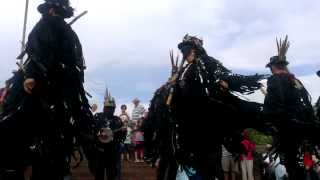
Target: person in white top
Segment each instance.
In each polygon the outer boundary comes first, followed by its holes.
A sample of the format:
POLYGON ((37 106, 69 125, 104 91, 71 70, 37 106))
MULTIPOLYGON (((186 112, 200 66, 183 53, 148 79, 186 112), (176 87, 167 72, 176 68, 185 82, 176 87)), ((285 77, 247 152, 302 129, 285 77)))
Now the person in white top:
POLYGON ((238 163, 240 163, 236 161, 231 153, 226 149, 224 145, 222 145, 222 168, 224 172, 224 180, 228 180, 230 179, 229 177, 231 173, 231 178, 233 180, 237 179, 236 178, 237 173, 239 173, 239 168, 238 163))
POLYGON ((131 145, 132 133, 132 129, 129 125, 129 122, 128 121, 124 121, 124 127, 126 127, 126 131, 127 133, 125 141, 123 143, 122 159, 123 161, 125 157, 127 161, 130 161, 130 151, 131 145))
POLYGON ((267 164, 265 175, 267 179, 268 180, 274 179, 275 178, 277 180, 281 180, 285 179, 288 175, 285 167, 280 161, 280 157, 275 154, 270 154, 270 152, 272 149, 272 145, 268 144, 267 145, 268 152, 263 154, 262 156, 265 157, 264 163, 267 164))
POLYGON ((140 100, 137 98, 136 98, 133 100, 134 108, 131 115, 132 116, 131 119, 133 122, 137 123, 137 121, 138 121, 143 117, 145 112, 146 112, 145 108, 140 104, 140 100))

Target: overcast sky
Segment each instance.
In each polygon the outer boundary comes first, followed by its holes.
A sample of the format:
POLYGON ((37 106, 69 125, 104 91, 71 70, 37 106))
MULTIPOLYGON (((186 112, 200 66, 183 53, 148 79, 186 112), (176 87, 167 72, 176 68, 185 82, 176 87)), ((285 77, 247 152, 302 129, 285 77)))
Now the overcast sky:
MULTIPOLYGON (((74 14, 80 14, 84 9, 90 12, 74 24, 73 28, 78 34, 82 43, 88 69, 86 73, 86 89, 95 97, 90 101, 102 104, 105 89, 107 85, 118 102, 118 106, 123 103, 130 103, 134 97, 139 97, 144 104, 148 104, 155 90, 167 80, 170 71, 169 56, 169 49, 171 48, 178 52, 176 47, 186 33, 203 38, 208 54, 222 61, 225 66, 237 73, 247 74, 254 73, 269 73, 264 67, 270 57, 276 54, 275 37, 283 37, 288 33, 291 46, 288 52, 288 58, 290 62, 289 69, 300 78, 312 95, 314 102, 320 94, 320 78, 315 77, 315 72, 320 69, 320 24, 318 20, 320 16, 320 0, 244 0, 238 1, 230 0, 95 0, 74 0, 70 2, 76 10, 74 14)), ((1 38, 0 45, 1 53, 0 80, 1 84, 11 76, 11 71, 16 68, 15 57, 19 54, 24 11, 25 0, 10 0, 0 5, 0 34, 1 38)), ((28 32, 41 16, 36 9, 37 5, 43 2, 42 0, 30 0, 28 32)), ((256 101, 260 101, 264 98, 259 93, 249 98, 256 101)))

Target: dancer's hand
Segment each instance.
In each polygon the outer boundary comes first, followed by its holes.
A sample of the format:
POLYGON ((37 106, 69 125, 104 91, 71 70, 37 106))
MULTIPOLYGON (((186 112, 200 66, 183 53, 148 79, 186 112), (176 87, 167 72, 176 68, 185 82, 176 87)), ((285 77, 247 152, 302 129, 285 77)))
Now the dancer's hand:
POLYGON ((25 80, 23 84, 25 92, 29 93, 27 94, 32 94, 32 90, 34 89, 36 83, 34 79, 30 78, 29 78, 25 80))
POLYGON ((178 77, 178 74, 174 74, 169 80, 169 82, 173 84, 174 83, 175 83, 178 77))
POLYGON ((229 86, 227 82, 222 80, 219 81, 220 89, 221 91, 225 92, 229 90, 229 86))
POLYGON ((158 168, 159 168, 160 162, 160 158, 158 158, 155 163, 155 167, 158 168))
POLYGON ((98 108, 98 105, 97 104, 93 104, 91 107, 91 109, 92 113, 96 112, 98 108))
POLYGON ((78 167, 80 164, 82 160, 81 154, 79 150, 75 150, 72 155, 71 158, 71 167, 74 168, 78 167))

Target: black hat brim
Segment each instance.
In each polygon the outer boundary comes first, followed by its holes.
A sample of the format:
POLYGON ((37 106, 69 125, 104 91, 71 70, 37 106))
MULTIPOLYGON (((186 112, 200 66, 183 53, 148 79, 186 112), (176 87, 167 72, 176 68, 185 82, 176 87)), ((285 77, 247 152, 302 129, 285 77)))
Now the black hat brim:
POLYGON ((198 46, 194 43, 190 42, 182 42, 178 44, 178 47, 184 56, 184 57, 189 54, 190 50, 192 49, 196 50, 196 54, 199 55, 206 55, 206 51, 205 50, 202 46, 198 46))
POLYGON ((44 4, 40 4, 37 9, 38 9, 38 11, 42 14, 46 14, 52 6, 52 5, 47 4, 49 3, 42 3, 44 4))
POLYGON ((267 68, 271 68, 272 65, 282 65, 286 66, 290 63, 287 61, 278 62, 276 61, 272 61, 268 63, 268 65, 267 63, 265 67, 267 68))
POLYGON ((178 48, 181 50, 189 48, 189 49, 192 48, 197 48, 197 47, 194 43, 188 42, 182 42, 178 44, 178 48))
MULTIPOLYGON (((46 2, 44 3, 39 5, 37 9, 38 9, 38 11, 42 14, 47 14, 49 10, 49 9, 54 7, 55 6, 46 2)), ((60 15, 63 16, 63 18, 69 18, 73 16, 73 12, 74 10, 73 8, 69 6, 70 7, 65 8, 67 9, 60 8, 63 9, 63 14, 60 15)))
POLYGON ((190 53, 191 49, 195 49, 194 46, 184 45, 186 46, 183 46, 179 48, 184 57, 185 57, 190 53))

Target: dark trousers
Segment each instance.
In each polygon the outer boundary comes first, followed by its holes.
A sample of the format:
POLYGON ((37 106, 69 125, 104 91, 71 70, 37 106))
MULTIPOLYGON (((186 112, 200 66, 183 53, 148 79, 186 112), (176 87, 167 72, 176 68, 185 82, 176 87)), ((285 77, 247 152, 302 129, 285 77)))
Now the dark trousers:
POLYGON ((299 142, 294 140, 296 140, 296 138, 294 136, 291 140, 288 136, 287 138, 287 134, 285 135, 280 136, 280 140, 281 140, 279 151, 280 151, 280 158, 283 162, 287 172, 290 180, 302 180, 303 178, 303 170, 298 164, 297 153, 298 155, 299 142), (284 161, 283 159, 284 157, 284 161))
POLYGON ((165 155, 161 156, 161 158, 159 164, 159 166, 157 174, 157 180, 168 180, 175 179, 177 174, 178 167, 173 155, 170 153, 168 153, 166 157, 165 155))
POLYGON ((67 175, 69 172, 68 163, 67 165, 64 156, 59 157, 57 156, 55 157, 49 157, 51 158, 42 157, 38 159, 37 160, 33 165, 33 173, 32 180, 63 180, 65 175, 67 175))
POLYGON ((108 180, 120 180, 121 172, 121 158, 120 145, 116 147, 105 148, 104 151, 100 150, 97 151, 96 165, 95 174, 95 180, 104 180, 105 175, 107 176, 108 180))

